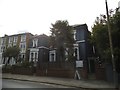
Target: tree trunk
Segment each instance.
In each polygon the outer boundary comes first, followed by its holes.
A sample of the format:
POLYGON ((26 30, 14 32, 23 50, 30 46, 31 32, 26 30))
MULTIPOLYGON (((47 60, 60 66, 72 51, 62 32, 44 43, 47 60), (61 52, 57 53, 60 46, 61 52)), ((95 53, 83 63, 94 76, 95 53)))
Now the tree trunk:
POLYGON ((6 63, 7 64, 11 63, 10 62, 11 57, 8 57, 8 59, 6 63))

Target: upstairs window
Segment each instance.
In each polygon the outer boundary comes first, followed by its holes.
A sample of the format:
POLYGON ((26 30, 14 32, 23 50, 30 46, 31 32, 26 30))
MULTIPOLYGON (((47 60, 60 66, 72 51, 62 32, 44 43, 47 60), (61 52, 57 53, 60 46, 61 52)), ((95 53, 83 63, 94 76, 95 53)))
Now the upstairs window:
POLYGON ((76 30, 74 30, 74 40, 76 40, 76 30))
POLYGON ((38 45, 38 39, 33 39, 33 47, 37 47, 38 45))
POLYGON ((18 37, 17 36, 13 38, 15 39, 12 41, 16 43, 18 38, 18 37))
POLYGON ((13 41, 13 37, 9 37, 9 43, 12 43, 13 41))
POLYGON ((26 35, 21 35, 21 42, 25 42, 26 40, 26 35))

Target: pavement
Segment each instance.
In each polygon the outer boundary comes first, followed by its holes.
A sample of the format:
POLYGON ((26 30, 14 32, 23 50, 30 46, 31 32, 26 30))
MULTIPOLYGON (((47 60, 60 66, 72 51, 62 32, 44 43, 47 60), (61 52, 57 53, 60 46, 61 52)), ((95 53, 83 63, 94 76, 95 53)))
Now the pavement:
MULTIPOLYGON (((101 89, 99 90, 103 89, 101 90, 105 89, 109 89, 112 90, 110 89, 114 90, 115 89, 113 83, 105 82, 106 81, 92 80, 79 80, 64 78, 51 77, 39 76, 21 75, 14 74, 4 73, 3 75, 2 73, 2 78, 5 79, 12 79, 19 80, 28 81, 35 82, 46 83, 60 85, 71 87, 79 88, 88 89, 92 89, 96 90, 99 89, 97 90, 101 89)), ((120 85, 119 86, 120 88, 120 85)))

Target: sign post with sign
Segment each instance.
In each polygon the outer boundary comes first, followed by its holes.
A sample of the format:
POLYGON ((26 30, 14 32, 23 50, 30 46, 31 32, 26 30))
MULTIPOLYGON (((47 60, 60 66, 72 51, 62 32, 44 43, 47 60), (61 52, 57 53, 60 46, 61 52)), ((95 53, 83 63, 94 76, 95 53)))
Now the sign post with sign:
POLYGON ((83 67, 83 61, 76 61, 76 68, 83 67))
POLYGON ((76 61, 76 66, 75 79, 76 79, 80 80, 80 76, 79 71, 78 69, 83 67, 83 60, 81 61, 76 61))

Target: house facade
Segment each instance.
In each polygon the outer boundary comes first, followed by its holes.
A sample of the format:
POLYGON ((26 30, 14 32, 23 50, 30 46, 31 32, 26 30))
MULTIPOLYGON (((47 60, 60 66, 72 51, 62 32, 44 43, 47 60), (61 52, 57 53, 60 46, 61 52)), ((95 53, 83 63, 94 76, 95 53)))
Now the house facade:
MULTIPOLYGON (((86 62, 87 62, 87 58, 89 55, 90 54, 89 51, 86 51, 90 48, 89 47, 88 43, 89 44, 88 38, 90 34, 90 31, 89 33, 88 28, 86 24, 81 24, 83 25, 73 25, 72 27, 74 28, 73 32, 74 36, 73 34, 75 42, 74 45, 74 55, 76 58, 76 60, 82 60, 86 62)), ((50 61, 57 61, 55 60, 56 58, 56 52, 57 54, 56 49, 54 49, 50 51, 50 61)))
MULTIPOLYGON (((92 71, 93 73, 95 70, 95 64, 94 59, 88 59, 91 58, 93 54, 93 49, 91 48, 93 48, 88 39, 89 39, 90 33, 88 30, 88 28, 86 24, 83 24, 79 25, 73 25, 72 27, 74 28, 73 33, 74 34, 73 37, 75 41, 74 46, 74 56, 76 60, 74 61, 79 62, 81 62, 77 64, 76 67, 77 68, 81 69, 82 71, 86 72, 86 74, 92 71)), ((57 62, 59 58, 57 58, 57 47, 56 49, 50 50, 49 55, 49 61, 52 62, 57 62)), ((67 55, 67 53, 64 54, 67 55)))
POLYGON ((38 66, 36 65, 41 66, 39 65, 45 62, 47 62, 49 57, 48 58, 49 54, 49 37, 47 35, 43 34, 41 35, 36 35, 32 37, 31 37, 29 45, 29 62, 34 62, 34 66, 38 66))
MULTIPOLYGON (((7 59, 5 60, 2 55, 2 54, 4 51, 5 50, 9 47, 11 47, 16 46, 20 48, 20 53, 19 58, 22 60, 26 60, 27 58, 27 53, 28 45, 30 37, 32 37, 32 34, 30 33, 20 33, 22 34, 9 35, 11 36, 5 35, 5 36, 0 38, 1 39, 0 42, 1 40, 0 45, 0 55, 1 63, 4 63, 4 65, 7 61, 7 59)), ((12 57, 12 61, 11 59, 9 64, 12 64, 10 65, 15 64, 15 61, 12 57)))
POLYGON ((4 63, 3 62, 3 56, 2 55, 7 46, 7 35, 3 36, 5 37, 0 37, 0 64, 4 63))

